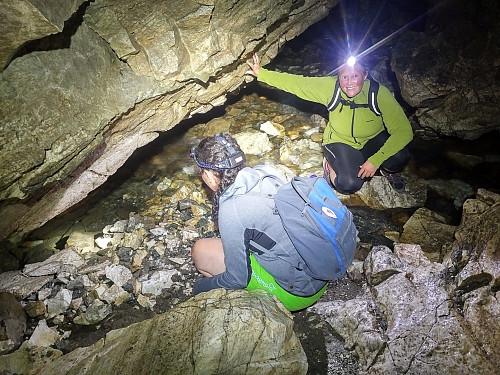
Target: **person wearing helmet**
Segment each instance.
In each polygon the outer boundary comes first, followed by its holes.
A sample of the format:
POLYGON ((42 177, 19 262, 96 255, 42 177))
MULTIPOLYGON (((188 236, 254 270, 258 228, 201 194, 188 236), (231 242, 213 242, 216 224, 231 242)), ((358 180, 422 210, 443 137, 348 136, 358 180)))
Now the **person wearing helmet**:
POLYGON ((204 277, 196 281, 194 287, 195 294, 218 288, 233 289, 262 289, 275 296, 291 311, 301 310, 315 303, 326 290, 328 282, 310 277, 304 268, 297 268, 293 259, 300 256, 287 234, 279 215, 273 213, 274 205, 273 195, 279 186, 273 178, 262 178, 271 175, 285 181, 284 176, 272 167, 261 165, 250 168, 245 165, 245 156, 235 139, 228 132, 205 138, 196 146, 191 149, 190 155, 199 168, 201 177, 213 194, 212 218, 218 226, 220 238, 204 238, 196 241, 192 248, 191 255, 197 269, 204 277))

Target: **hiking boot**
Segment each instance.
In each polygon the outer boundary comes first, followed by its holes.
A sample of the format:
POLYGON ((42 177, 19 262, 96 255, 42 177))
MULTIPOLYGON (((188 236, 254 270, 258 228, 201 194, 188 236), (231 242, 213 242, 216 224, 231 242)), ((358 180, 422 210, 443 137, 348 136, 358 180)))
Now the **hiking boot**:
POLYGON ((381 174, 386 177, 389 183, 394 190, 399 193, 403 193, 405 190, 405 183, 401 176, 401 172, 397 172, 391 173, 384 170, 380 170, 381 174))
POLYGON ((328 183, 333 189, 334 187, 334 186, 330 178, 330 166, 326 158, 323 158, 323 168, 324 172, 323 176, 328 183))

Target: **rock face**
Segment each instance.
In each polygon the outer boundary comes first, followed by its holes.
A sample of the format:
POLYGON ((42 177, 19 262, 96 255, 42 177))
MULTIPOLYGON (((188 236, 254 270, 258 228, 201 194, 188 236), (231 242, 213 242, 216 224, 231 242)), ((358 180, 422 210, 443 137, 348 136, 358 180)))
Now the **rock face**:
MULTIPOLYGON (((307 373, 307 359, 298 339, 293 330, 293 321, 289 312, 274 298, 262 291, 235 291, 216 290, 194 297, 166 313, 122 329, 109 332, 103 339, 91 346, 78 349, 54 360, 41 368, 32 368, 29 373, 54 375, 61 374, 161 374, 214 374, 219 373, 242 374, 269 374, 298 375, 307 373)), ((15 367, 6 367, 11 371, 17 371, 15 367)), ((9 357, 4 357, 6 363, 10 363, 9 357)), ((12 366, 17 363, 12 359, 12 366)))
POLYGON ((0 8, 1 18, 9 20, 1 24, 3 70, 0 76, 0 116, 2 121, 0 151, 0 198, 4 203, 0 212, 10 220, 0 223, 0 238, 21 236, 73 205, 101 184, 121 166, 135 150, 156 138, 159 131, 165 131, 196 113, 203 113, 225 102, 227 94, 235 90, 246 81, 246 61, 255 50, 264 56, 263 63, 276 55, 280 46, 326 15, 336 1, 317 0, 273 2, 221 0, 201 3, 194 1, 175 2, 98 0, 94 2, 86 2, 74 13, 81 1, 66 2, 61 9, 53 10, 43 1, 19 2, 18 6, 2 4, 0 8), (10 27, 27 22, 31 24, 33 32, 14 36, 10 27))
POLYGON ((345 341, 346 347, 359 358, 360 374, 425 374, 466 373, 497 374, 500 361, 500 328, 496 323, 500 317, 499 289, 500 281, 500 195, 479 189, 477 199, 465 201, 463 220, 456 232, 451 254, 443 263, 436 263, 429 260, 418 245, 396 244, 394 252, 383 246, 374 247, 365 261, 364 268, 369 286, 362 296, 346 302, 336 301, 317 304, 309 309, 322 315, 345 341))
POLYGON ((397 76, 403 98, 410 106, 417 108, 415 119, 421 127, 436 134, 459 137, 463 139, 475 139, 483 134, 499 129, 500 103, 500 84, 497 74, 500 45, 498 39, 500 5, 496 2, 486 2, 480 5, 465 1, 455 1, 442 8, 442 2, 432 1, 435 5, 428 17, 425 32, 408 32, 401 37, 392 52, 391 66, 397 76), (492 78, 478 82, 474 78, 479 73, 492 78))
POLYGON ((69 0, 59 4, 56 8, 50 1, 42 0, 20 0, 15 2, 7 1, 0 2, 0 14, 2 14, 2 23, 0 37, 0 70, 4 69, 14 57, 19 48, 28 42, 53 34, 60 33, 63 29, 64 23, 78 8, 85 0, 69 0))

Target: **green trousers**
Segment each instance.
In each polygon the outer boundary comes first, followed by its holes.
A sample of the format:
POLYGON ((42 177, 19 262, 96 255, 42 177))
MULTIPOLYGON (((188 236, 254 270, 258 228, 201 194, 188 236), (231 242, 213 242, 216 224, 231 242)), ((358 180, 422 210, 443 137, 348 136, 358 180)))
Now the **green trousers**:
POLYGON ((325 286, 315 294, 309 297, 304 297, 293 295, 284 289, 277 283, 272 275, 259 265, 253 254, 250 254, 252 273, 250 281, 245 290, 252 290, 259 289, 264 290, 278 298, 289 311, 295 311, 303 309, 312 305, 320 298, 327 289, 328 283, 325 283, 325 286))

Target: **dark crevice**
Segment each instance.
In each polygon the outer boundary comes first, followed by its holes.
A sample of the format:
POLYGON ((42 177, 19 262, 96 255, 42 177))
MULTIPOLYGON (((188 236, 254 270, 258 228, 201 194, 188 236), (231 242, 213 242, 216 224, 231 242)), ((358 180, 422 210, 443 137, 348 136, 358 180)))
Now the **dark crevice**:
POLYGON ((69 48, 71 43, 71 39, 83 22, 83 17, 88 6, 90 5, 91 1, 85 1, 79 8, 69 19, 65 21, 63 29, 60 33, 48 35, 42 38, 26 42, 25 44, 20 47, 9 62, 4 68, 5 69, 9 63, 18 58, 36 51, 49 51, 69 48))
POLYGON ((475 275, 464 282, 459 288, 459 290, 463 292, 464 294, 488 285, 490 284, 493 279, 492 275, 491 275, 487 273, 481 273, 476 275, 475 275))

